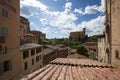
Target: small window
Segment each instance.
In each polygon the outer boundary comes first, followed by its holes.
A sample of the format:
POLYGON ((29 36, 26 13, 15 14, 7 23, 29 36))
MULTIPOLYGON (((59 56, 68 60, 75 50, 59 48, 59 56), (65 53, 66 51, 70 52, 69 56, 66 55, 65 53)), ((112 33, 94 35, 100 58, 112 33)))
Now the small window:
POLYGON ((4 61, 0 66, 3 66, 1 67, 2 69, 1 68, 2 72, 4 72, 8 71, 12 69, 12 61, 10 60, 6 60, 8 61, 4 61))
POLYGON ((25 51, 23 51, 23 59, 29 57, 29 51, 27 50, 25 51))
POLYGON ((0 36, 7 37, 8 31, 7 27, 1 27, 0 29, 0 33, 1 35, 0 36))
POLYGON ((119 51, 117 49, 115 52, 115 56, 118 60, 119 56, 119 51))
POLYGON ((39 56, 36 57, 36 62, 40 61, 39 60, 39 56))
POLYGON ((7 47, 6 46, 4 47, 0 46, 0 54, 7 54, 7 47))
POLYGON ((5 61, 4 64, 4 72, 8 71, 9 69, 9 61, 5 61))
POLYGON ((31 56, 35 54, 35 49, 31 49, 31 56))
POLYGON ((39 48, 36 48, 36 53, 42 52, 41 51, 41 47, 37 47, 39 48))
POLYGON ((32 58, 32 65, 34 65, 34 58, 32 58))
POLYGON ((24 64, 24 70, 27 70, 28 66, 28 63, 26 61, 24 64))
POLYGON ((4 17, 8 17, 8 10, 4 8, 2 10, 2 14, 4 17))

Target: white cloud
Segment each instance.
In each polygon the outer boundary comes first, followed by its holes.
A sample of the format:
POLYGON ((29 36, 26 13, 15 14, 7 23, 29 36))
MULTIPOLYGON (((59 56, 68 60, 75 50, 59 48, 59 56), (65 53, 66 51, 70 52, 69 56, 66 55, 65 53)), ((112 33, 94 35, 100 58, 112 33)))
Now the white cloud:
POLYGON ((74 12, 76 13, 83 14, 83 11, 80 9, 75 9, 74 12))
POLYGON ((91 35, 98 34, 103 32, 104 28, 104 24, 105 16, 98 16, 97 18, 93 19, 92 19, 89 21, 84 21, 80 24, 77 26, 80 27, 82 26, 87 28, 90 32, 88 32, 90 36, 91 35))
POLYGON ((55 30, 49 27, 43 27, 45 28, 41 28, 41 30, 43 33, 50 34, 55 34, 57 32, 55 30))
POLYGON ((38 8, 43 11, 48 9, 48 7, 39 1, 37 0, 20 0, 21 7, 24 6, 29 6, 33 7, 38 8))
POLYGON ((65 8, 71 9, 72 3, 71 2, 67 2, 65 5, 65 8))
POLYGON ((98 6, 96 5, 92 5, 94 6, 87 6, 85 9, 84 13, 82 14, 94 14, 98 12, 99 10, 98 11, 98 6))
POLYGON ((21 7, 20 15, 23 16, 28 17, 33 16, 33 14, 29 8, 30 7, 24 6, 21 7))
POLYGON ((100 11, 103 12, 105 11, 105 0, 101 0, 101 6, 99 8, 100 11))
POLYGON ((41 24, 45 25, 45 23, 46 25, 48 21, 46 20, 48 19, 41 18, 43 19, 40 19, 41 24))
POLYGON ((59 27, 60 28, 69 28, 74 27, 72 26, 77 19, 78 19, 75 14, 71 13, 61 12, 61 13, 50 21, 50 25, 59 27))
POLYGON ((30 22, 30 29, 33 30, 40 30, 40 27, 33 22, 30 22))
POLYGON ((57 1, 59 0, 52 0, 56 2, 57 1))
POLYGON ((84 10, 80 9, 77 9, 77 8, 73 11, 76 13, 78 13, 82 15, 89 14, 94 14, 98 12, 104 12, 105 10, 105 5, 104 1, 106 0, 101 0, 101 5, 100 6, 96 5, 90 6, 86 6, 84 10))

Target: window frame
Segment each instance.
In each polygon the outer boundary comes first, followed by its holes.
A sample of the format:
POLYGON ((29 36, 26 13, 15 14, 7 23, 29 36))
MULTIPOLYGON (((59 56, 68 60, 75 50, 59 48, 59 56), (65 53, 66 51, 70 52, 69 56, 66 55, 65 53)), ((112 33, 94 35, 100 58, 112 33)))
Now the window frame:
POLYGON ((115 57, 116 59, 120 59, 120 55, 119 50, 115 50, 115 57))
POLYGON ((28 68, 28 63, 26 62, 24 62, 24 70, 27 70, 28 68))
POLYGON ((8 9, 4 8, 2 8, 2 16, 8 18, 9 17, 9 13, 8 9))

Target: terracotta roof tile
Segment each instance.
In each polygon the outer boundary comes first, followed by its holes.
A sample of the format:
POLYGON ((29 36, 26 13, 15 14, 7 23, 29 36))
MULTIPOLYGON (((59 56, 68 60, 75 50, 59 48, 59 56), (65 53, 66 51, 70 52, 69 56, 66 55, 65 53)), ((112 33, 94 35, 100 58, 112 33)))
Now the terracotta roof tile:
MULTIPOLYGON (((73 64, 73 62, 76 64, 81 64, 78 62, 78 59, 71 59, 59 58, 51 62, 59 62, 62 64, 50 64, 43 68, 28 75, 23 78, 22 80, 120 80, 120 70, 115 69, 111 68, 103 67, 96 67, 92 66, 94 67, 84 66, 86 67, 82 66, 82 67, 78 65, 67 65, 63 63, 69 63, 73 64)), ((86 60, 84 58, 84 60, 83 60, 82 60, 84 64, 85 64, 85 62, 86 62, 87 65, 88 64, 87 61, 91 61, 91 62, 93 61, 92 65, 94 65, 98 62, 93 63, 95 62, 92 60, 88 60, 88 59, 86 60)), ((82 59, 79 59, 80 62, 81 60, 82 59)), ((89 65, 91 65, 90 63, 89 65)), ((102 66, 102 63, 101 64, 102 66)))
POLYGON ((83 66, 96 67, 111 67, 113 66, 103 63, 99 62, 95 60, 89 59, 72 59, 62 58, 58 58, 50 62, 50 64, 57 64, 64 65, 62 64, 67 65, 78 65, 83 66))

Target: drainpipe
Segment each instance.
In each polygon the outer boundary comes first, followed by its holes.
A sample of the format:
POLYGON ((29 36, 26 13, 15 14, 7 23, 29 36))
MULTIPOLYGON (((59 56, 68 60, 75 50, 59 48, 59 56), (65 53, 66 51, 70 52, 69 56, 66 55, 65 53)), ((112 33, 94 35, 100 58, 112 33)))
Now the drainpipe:
POLYGON ((112 16, 111 7, 112 0, 110 0, 110 65, 112 61, 112 46, 111 48, 112 42, 112 28, 111 21, 112 17, 111 14, 112 16))

